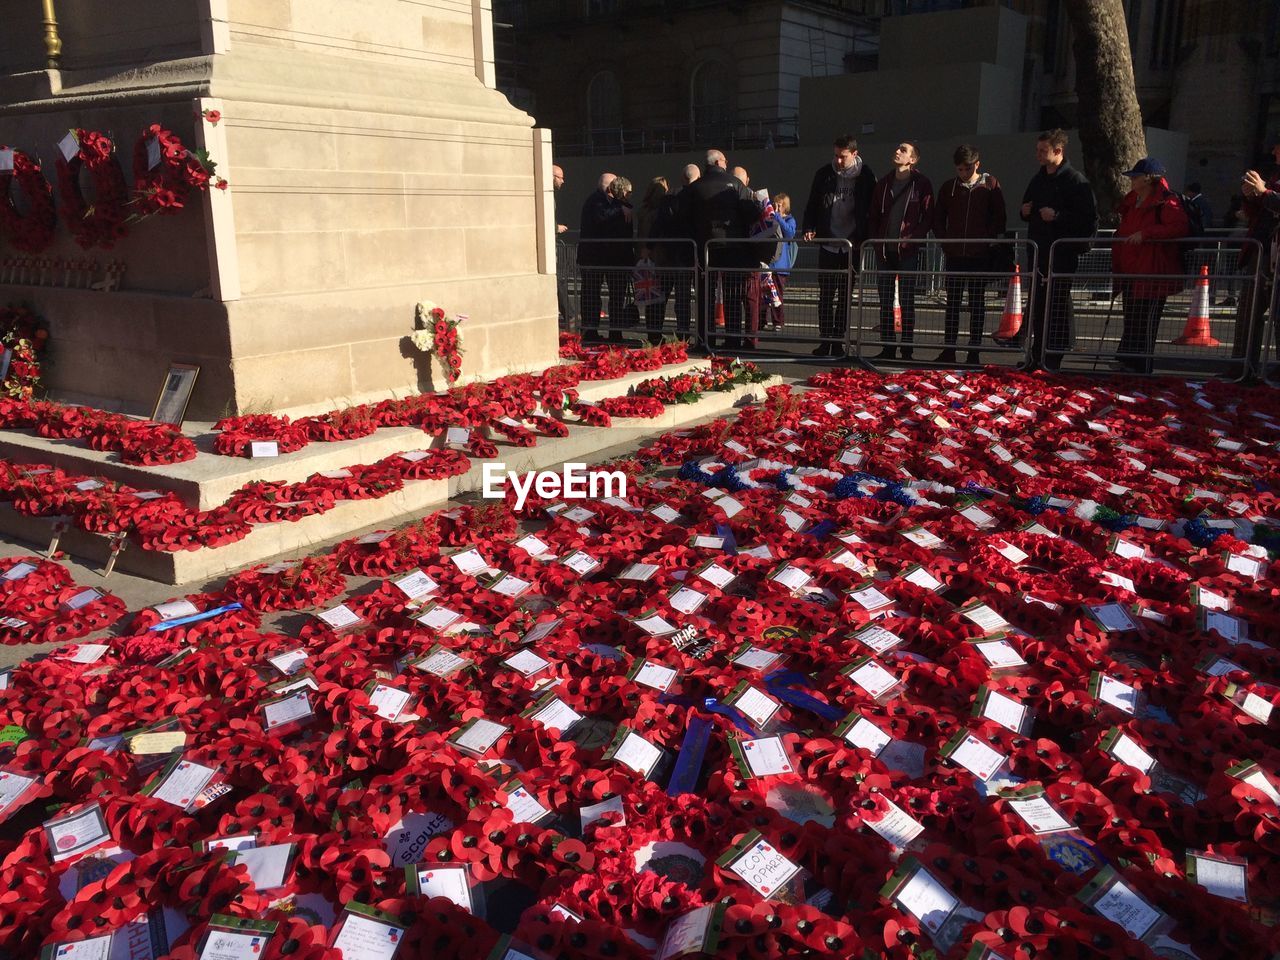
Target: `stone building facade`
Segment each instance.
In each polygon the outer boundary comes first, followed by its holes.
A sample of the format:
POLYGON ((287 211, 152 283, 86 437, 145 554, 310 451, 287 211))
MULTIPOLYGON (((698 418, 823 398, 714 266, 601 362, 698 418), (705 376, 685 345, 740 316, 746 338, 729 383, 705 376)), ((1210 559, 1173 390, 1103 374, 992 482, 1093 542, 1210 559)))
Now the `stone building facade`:
MULTIPOLYGON (((731 147, 789 146, 802 140, 800 123, 828 126, 825 117, 798 117, 800 80, 880 69, 881 34, 903 20, 917 20, 914 31, 928 33, 927 21, 913 15, 977 7, 1005 7, 1026 17, 1026 36, 1016 108, 1018 130, 1075 126, 1077 106, 1066 0, 636 0, 495 0, 495 18, 499 23, 498 85, 554 132, 557 151, 568 156, 689 150, 715 143, 731 147)), ((1186 176, 1201 181, 1218 211, 1223 211, 1244 167, 1258 161, 1268 134, 1280 129, 1280 0, 1124 0, 1138 93, 1146 125, 1184 131, 1190 136, 1186 176)), ((901 87, 902 109, 908 113, 921 98, 956 92, 901 87)), ((1008 93, 991 91, 1003 112, 1008 93)))

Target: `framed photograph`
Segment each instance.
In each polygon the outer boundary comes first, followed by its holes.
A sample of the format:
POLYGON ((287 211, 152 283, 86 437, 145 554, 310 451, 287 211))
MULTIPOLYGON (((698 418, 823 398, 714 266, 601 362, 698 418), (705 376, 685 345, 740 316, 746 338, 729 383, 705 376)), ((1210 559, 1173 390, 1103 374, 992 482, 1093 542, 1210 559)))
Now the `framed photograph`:
POLYGON ((197 379, 200 367, 196 365, 183 363, 172 363, 167 373, 151 417, 153 421, 181 427, 191 395, 197 379))

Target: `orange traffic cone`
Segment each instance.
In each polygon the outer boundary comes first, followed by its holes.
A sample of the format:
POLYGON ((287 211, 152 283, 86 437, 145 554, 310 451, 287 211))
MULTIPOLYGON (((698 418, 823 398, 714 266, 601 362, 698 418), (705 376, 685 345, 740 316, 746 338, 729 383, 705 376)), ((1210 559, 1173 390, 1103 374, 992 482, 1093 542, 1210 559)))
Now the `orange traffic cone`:
POLYGON ((715 293, 715 324, 717 328, 724 328, 726 324, 723 287, 722 278, 717 278, 717 283, 715 293))
POLYGON ((1019 265, 1015 264, 1013 276, 1009 285, 1000 329, 992 336, 995 341, 1011 340, 1017 336, 1020 331, 1023 321, 1022 290, 1020 271, 1019 265))
POLYGON ((903 328, 902 317, 902 312, 899 294, 899 276, 895 274, 893 300, 893 325, 895 333, 901 333, 903 328))
POLYGON ((1196 287, 1192 297, 1187 320, 1182 335, 1172 341, 1175 345, 1183 345, 1215 347, 1221 345, 1219 340, 1213 337, 1210 330, 1209 309, 1210 300, 1208 266, 1202 265, 1196 287))

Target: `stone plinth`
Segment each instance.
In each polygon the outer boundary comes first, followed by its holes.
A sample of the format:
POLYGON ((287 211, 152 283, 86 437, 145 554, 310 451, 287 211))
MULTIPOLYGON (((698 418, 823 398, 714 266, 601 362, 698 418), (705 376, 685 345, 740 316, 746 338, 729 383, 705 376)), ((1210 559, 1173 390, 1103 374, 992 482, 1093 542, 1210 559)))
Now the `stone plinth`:
MULTIPOLYGON (((133 544, 120 555, 117 569, 170 584, 201 582, 263 560, 299 556, 373 526, 389 529, 405 524, 463 494, 483 492, 485 462, 500 462, 503 469, 520 473, 557 467, 567 462, 598 462, 603 448, 636 442, 656 434, 729 414, 737 408, 765 399, 767 388, 782 381, 775 376, 763 382, 705 394, 692 404, 670 404, 659 418, 640 419, 616 418, 609 429, 572 424, 565 438, 540 437, 535 447, 515 447, 499 440, 495 461, 474 461, 466 473, 444 480, 406 481, 403 489, 381 498, 340 502, 327 512, 288 522, 257 524, 245 539, 218 547, 172 553, 143 550, 133 544)), ((144 488, 172 490, 199 504, 221 502, 243 479, 301 480, 319 470, 366 463, 395 451, 430 447, 435 441, 415 429, 380 430, 372 437, 311 447, 271 462, 206 457, 167 468, 133 468, 109 462, 112 457, 32 437, 10 436, 0 444, 5 459, 57 463, 65 469, 119 479, 144 488)), ((54 530, 51 518, 27 516, 0 502, 0 534, 18 537, 37 545, 47 544, 54 530)), ((72 528, 64 533, 59 547, 89 562, 105 563, 111 546, 107 537, 72 528)), ((593 397, 624 395, 628 385, 654 375, 673 376, 693 367, 689 364, 584 386, 593 397)))
MULTIPOLYGON (((416 302, 427 298, 470 318, 464 326, 464 381, 547 367, 556 360, 556 312, 550 207, 550 136, 493 89, 491 14, 486 0, 344 0, 342 4, 305 0, 123 0, 108 11, 89 0, 58 0, 63 44, 62 70, 41 70, 39 5, 0 0, 0 18, 9 26, 0 45, 0 141, 41 158, 52 182, 57 140, 74 125, 111 133, 130 181, 133 144, 147 123, 160 122, 193 146, 206 146, 231 189, 199 197, 181 214, 138 222, 114 250, 79 251, 62 223, 45 258, 124 261, 122 293, 0 283, 0 303, 28 301, 49 320, 56 363, 47 374, 56 395, 135 413, 149 413, 169 361, 197 362, 202 368, 189 413, 198 420, 245 412, 307 413, 445 386, 431 364, 408 344, 416 302), (206 108, 223 114, 216 127, 199 118, 206 108)), ((17 255, 0 240, 0 258, 17 255)))

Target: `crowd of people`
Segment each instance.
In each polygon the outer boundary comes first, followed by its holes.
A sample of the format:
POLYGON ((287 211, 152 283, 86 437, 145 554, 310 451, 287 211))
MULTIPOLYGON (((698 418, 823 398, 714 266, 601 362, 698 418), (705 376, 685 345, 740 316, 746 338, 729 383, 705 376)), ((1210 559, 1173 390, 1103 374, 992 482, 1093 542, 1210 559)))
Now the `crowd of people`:
MULTIPOLYGON (((799 239, 817 245, 817 323, 820 342, 814 356, 842 358, 851 298, 849 281, 857 275, 864 243, 873 251, 879 307, 878 352, 869 359, 913 359, 917 291, 926 239, 942 241, 945 302, 941 363, 957 363, 962 315, 968 313, 964 362, 976 365, 987 336, 986 286, 1013 271, 1014 246, 1005 241, 1009 215, 1001 182, 983 168, 979 148, 963 143, 953 151, 955 175, 936 189, 919 169, 920 147, 908 139, 895 145, 888 172, 877 179, 849 134, 834 139, 832 159, 815 172, 798 226, 788 194, 752 190, 747 170, 729 165, 721 150, 708 150, 703 167, 688 164, 674 190, 665 177, 654 177, 635 202, 633 185, 624 177, 605 172, 582 207, 576 259, 581 278, 579 305, 585 342, 620 341, 628 327, 642 327, 653 343, 661 340, 668 302, 674 305, 677 335, 712 349, 740 350, 757 346, 759 331, 784 327, 785 298, 799 239), (604 305, 608 330, 599 329, 604 305)), ((1110 263, 1123 326, 1114 362, 1132 372, 1149 372, 1167 297, 1184 289, 1194 243, 1166 243, 1203 235, 1213 216, 1197 182, 1173 191, 1160 160, 1146 156, 1125 173, 1133 187, 1120 204, 1110 263)), ((1056 128, 1040 134, 1035 145, 1037 165, 1016 211, 1037 251, 1031 317, 1015 336, 994 342, 1020 348, 1034 331, 1031 354, 1036 365, 1055 370, 1076 341, 1071 285, 1047 283, 1048 274, 1073 275, 1098 232, 1098 212, 1091 184, 1067 159, 1068 134, 1056 128)), ((1271 146, 1276 169, 1244 174, 1239 215, 1258 246, 1245 245, 1241 267, 1252 271, 1260 247, 1268 285, 1275 274, 1280 224, 1280 139, 1278 134, 1271 146)), ((1245 357, 1270 299, 1270 290, 1245 283, 1239 298, 1233 353, 1245 357)), ((561 313, 570 317, 569 299, 561 277, 561 313)), ((564 181, 557 166, 556 187, 564 181)))

